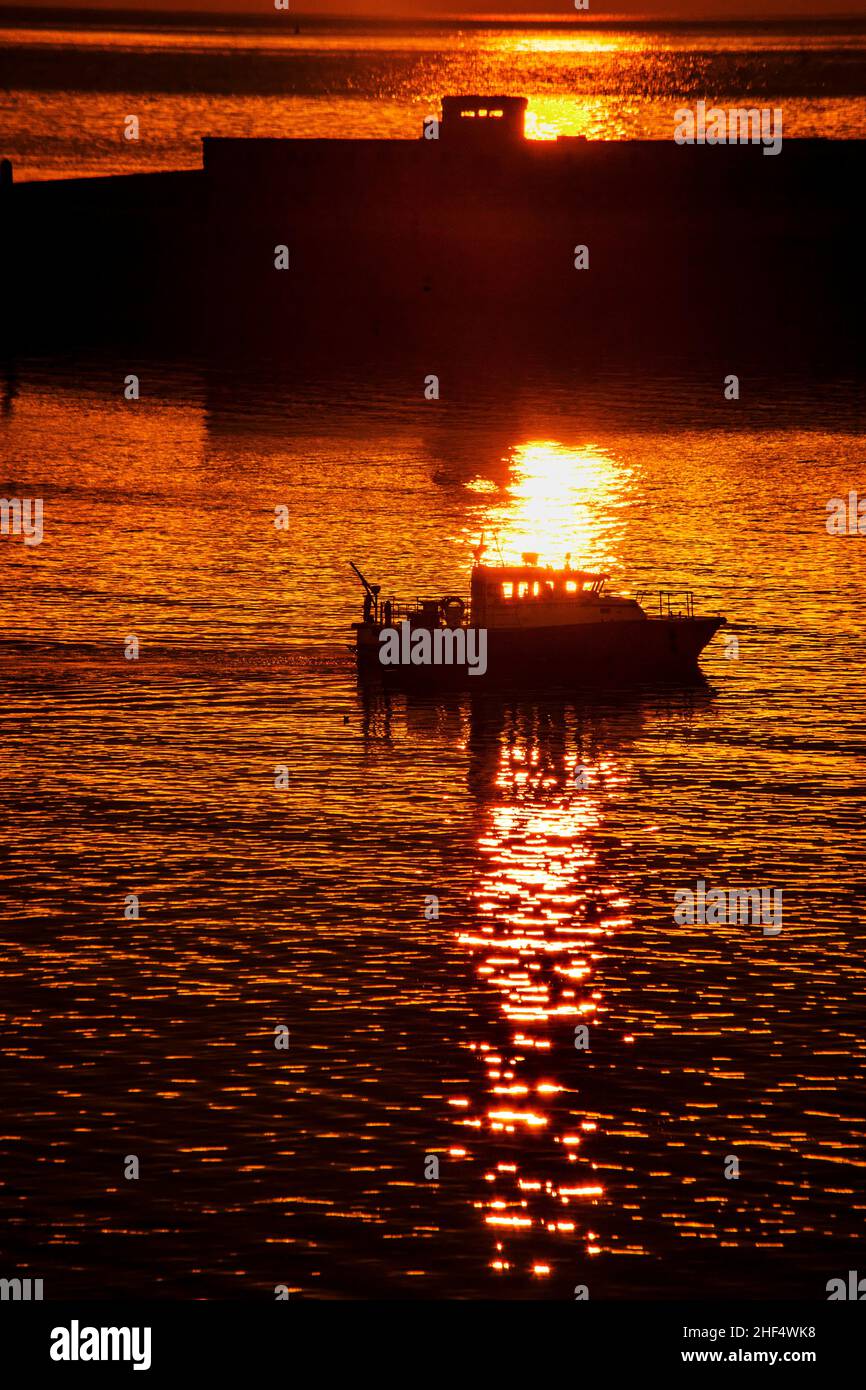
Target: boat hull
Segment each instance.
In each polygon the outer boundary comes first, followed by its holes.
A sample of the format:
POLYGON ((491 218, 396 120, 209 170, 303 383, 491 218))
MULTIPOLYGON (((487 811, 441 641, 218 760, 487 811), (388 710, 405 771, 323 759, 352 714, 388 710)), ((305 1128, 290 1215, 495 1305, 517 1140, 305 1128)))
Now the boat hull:
POLYGON ((382 664, 379 659, 381 625, 357 624, 357 648, 359 669, 364 676, 415 689, 467 688, 480 690, 486 686, 580 685, 686 679, 699 675, 698 658, 717 630, 727 622, 724 617, 661 617, 549 627, 487 629, 487 670, 473 674, 464 666, 436 665, 382 664))

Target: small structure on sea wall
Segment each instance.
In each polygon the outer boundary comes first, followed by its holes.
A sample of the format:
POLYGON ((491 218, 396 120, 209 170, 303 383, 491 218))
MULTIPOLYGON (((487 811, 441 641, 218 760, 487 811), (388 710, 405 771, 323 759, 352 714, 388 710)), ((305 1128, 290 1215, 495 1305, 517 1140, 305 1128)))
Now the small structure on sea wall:
POLYGON ((442 114, 441 138, 484 149, 524 140, 525 117, 528 101, 525 97, 466 95, 442 97, 442 114))

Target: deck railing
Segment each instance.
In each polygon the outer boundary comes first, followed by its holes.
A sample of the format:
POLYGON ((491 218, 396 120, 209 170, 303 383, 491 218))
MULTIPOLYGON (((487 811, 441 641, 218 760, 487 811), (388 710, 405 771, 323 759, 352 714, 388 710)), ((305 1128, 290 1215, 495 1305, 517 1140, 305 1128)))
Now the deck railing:
POLYGON ((652 611, 660 617, 694 617, 694 597, 692 591, 667 589, 642 591, 635 594, 636 601, 649 611, 652 604, 652 611))
MULTIPOLYGON (((378 609, 380 623, 384 621, 384 611, 385 601, 390 601, 391 607, 391 624, 397 626, 402 621, 410 616, 416 616, 421 610, 423 602, 432 602, 432 600, 416 597, 414 602, 398 602, 394 597, 384 600, 380 597, 378 609)), ((470 602, 468 597, 461 596, 464 606, 463 625, 467 624, 470 613, 470 602)))

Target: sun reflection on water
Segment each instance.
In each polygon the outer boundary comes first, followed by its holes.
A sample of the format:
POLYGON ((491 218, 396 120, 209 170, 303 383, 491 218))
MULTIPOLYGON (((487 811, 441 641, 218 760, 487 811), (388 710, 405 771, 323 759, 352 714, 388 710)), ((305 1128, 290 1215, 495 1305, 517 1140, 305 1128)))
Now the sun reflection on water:
POLYGON ((618 554, 625 527, 625 514, 631 470, 591 443, 579 449, 551 440, 527 442, 515 448, 509 458, 509 477, 503 502, 486 510, 487 525, 497 538, 505 562, 517 562, 524 551, 539 552, 542 564, 562 565, 570 553, 573 565, 612 570, 618 567, 618 554))
POLYGON ((492 1241, 488 1263, 495 1273, 547 1278, 555 1272, 566 1242, 573 1267, 600 1250, 593 1212, 605 1195, 591 1152, 583 1152, 583 1140, 596 1132, 596 1121, 580 1105, 580 1060, 589 1027, 605 1013, 599 976, 604 940, 630 922, 622 893, 605 876, 592 842, 601 825, 598 790, 624 780, 609 752, 582 750, 562 711, 550 715, 528 705, 505 716, 495 755, 481 772, 492 793, 477 841, 479 868, 473 895, 473 921, 457 938, 473 954, 477 974, 498 995, 490 1039, 469 1044, 485 1073, 479 1099, 460 1098, 458 1126, 484 1140, 484 1183, 490 1188, 476 1203, 492 1241), (574 774, 578 761, 587 771, 587 786, 577 787, 574 774))

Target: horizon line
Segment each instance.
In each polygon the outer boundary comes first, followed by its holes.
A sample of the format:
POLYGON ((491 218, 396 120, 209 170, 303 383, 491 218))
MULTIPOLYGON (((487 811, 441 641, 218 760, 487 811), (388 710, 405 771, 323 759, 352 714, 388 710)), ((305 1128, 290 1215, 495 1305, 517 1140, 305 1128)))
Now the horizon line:
POLYGON ((550 27, 574 27, 577 23, 588 29, 596 27, 663 27, 673 25, 686 28, 772 25, 776 27, 821 27, 837 22, 866 24, 866 10, 842 10, 822 13, 739 15, 723 11, 698 17, 688 17, 676 12, 661 14, 575 11, 572 15, 561 11, 541 12, 476 11, 470 14, 455 12, 441 13, 433 9, 410 16, 400 12, 367 14, 354 10, 308 11, 299 9, 251 12, 238 3, 204 3, 196 7, 171 9, 168 0, 141 0, 137 3, 117 4, 110 0, 105 4, 81 4, 76 0, 50 0, 44 4, 0 4, 0 19, 8 14, 22 20, 54 14, 72 14, 104 20, 111 16, 148 21, 155 19, 165 22, 230 18, 258 25, 284 20, 287 13, 294 19, 307 22, 326 21, 349 21, 362 24, 471 24, 546 25, 550 27))

